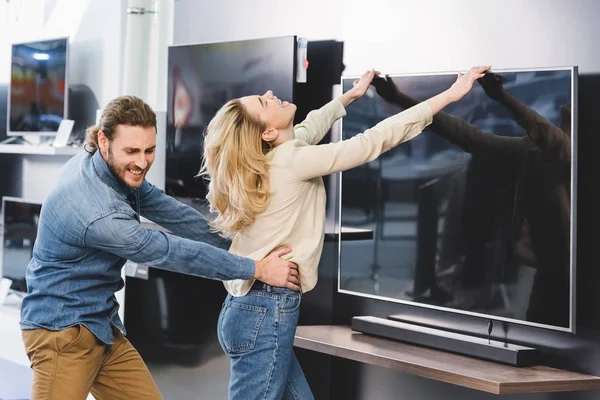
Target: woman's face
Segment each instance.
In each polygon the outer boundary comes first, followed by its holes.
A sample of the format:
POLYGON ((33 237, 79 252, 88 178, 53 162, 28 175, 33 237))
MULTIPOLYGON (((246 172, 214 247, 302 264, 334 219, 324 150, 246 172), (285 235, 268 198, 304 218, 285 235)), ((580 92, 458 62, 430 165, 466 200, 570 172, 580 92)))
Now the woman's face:
POLYGON ((270 89, 265 94, 261 95, 248 96, 241 98, 241 102, 249 113, 256 116, 267 125, 268 128, 272 128, 278 130, 283 130, 292 126, 296 110, 295 104, 279 100, 270 89))

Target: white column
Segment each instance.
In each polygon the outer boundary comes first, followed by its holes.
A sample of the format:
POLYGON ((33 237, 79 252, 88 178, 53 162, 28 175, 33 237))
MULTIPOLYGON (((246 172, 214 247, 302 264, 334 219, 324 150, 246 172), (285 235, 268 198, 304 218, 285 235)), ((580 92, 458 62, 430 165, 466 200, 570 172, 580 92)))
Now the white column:
MULTIPOLYGON (((134 95, 141 98, 155 110, 157 115, 157 146, 155 160, 145 179, 164 190, 166 149, 166 116, 167 66, 168 46, 172 43, 173 19, 173 0, 127 0, 126 28, 121 91, 122 95, 134 95)), ((125 288, 116 294, 117 299, 121 305, 120 316, 124 321, 125 293, 125 288)))
POLYGON ((147 176, 147 180, 164 190, 166 146, 166 129, 167 79, 168 67, 167 63, 168 47, 172 42, 173 20, 173 0, 128 0, 123 72, 121 93, 138 96, 148 103, 157 113, 158 122, 157 131, 157 151, 155 161, 147 176))

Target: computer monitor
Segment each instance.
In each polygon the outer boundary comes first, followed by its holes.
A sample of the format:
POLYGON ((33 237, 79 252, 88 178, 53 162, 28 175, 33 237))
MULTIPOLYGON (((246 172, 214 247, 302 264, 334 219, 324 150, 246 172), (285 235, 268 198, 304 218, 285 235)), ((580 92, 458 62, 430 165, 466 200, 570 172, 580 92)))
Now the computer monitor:
POLYGON ((3 234, 2 238, 0 271, 2 272, 2 277, 12 280, 11 289, 21 292, 27 292, 27 287, 25 277, 26 268, 32 256, 34 245, 36 239, 38 226, 42 204, 38 202, 26 200, 20 198, 6 197, 2 197, 2 230, 3 234))
POLYGON ((55 136, 62 120, 68 117, 68 38, 55 39, 24 43, 12 44, 11 71, 8 104, 7 136, 55 136))

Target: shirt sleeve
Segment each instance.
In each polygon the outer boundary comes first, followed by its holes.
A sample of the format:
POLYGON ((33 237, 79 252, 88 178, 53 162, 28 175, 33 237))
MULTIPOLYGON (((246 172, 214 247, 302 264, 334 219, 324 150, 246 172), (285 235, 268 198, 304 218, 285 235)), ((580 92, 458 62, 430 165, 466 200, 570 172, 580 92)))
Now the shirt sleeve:
POLYGON ((99 219, 90 224, 84 235, 84 242, 87 247, 107 252, 132 261, 149 266, 218 280, 249 279, 254 276, 255 269, 254 260, 233 255, 224 250, 199 242, 180 237, 156 230, 142 227, 132 216, 117 212, 99 219))
POLYGON ((207 220, 202 214, 193 208, 184 204, 176 199, 168 195, 151 183, 145 181, 140 189, 140 211, 141 215, 155 223, 167 229, 177 235, 185 238, 206 243, 213 246, 224 249, 229 249, 232 241, 220 237, 217 233, 212 232, 207 220))
POLYGON ((383 153, 391 149, 395 146, 416 136, 432 122, 432 111, 427 103, 422 103, 382 121, 372 128, 347 140, 323 145, 311 146, 297 144, 288 160, 290 168, 299 180, 306 180, 350 169, 374 160, 383 153))
POLYGON ((307 116, 306 119, 294 127, 295 138, 301 140, 310 145, 316 145, 321 141, 336 120, 346 115, 345 109, 341 102, 336 98, 319 109, 311 111, 307 116))

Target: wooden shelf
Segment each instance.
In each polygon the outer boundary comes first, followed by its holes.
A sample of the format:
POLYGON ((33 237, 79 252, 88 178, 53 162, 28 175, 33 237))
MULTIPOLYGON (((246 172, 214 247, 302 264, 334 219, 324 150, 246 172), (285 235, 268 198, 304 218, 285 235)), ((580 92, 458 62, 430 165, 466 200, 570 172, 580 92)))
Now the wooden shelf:
POLYGON ((72 156, 83 150, 81 147, 54 147, 47 145, 34 145, 12 144, 0 144, 0 153, 9 154, 17 154, 40 155, 49 155, 72 156))
POLYGON ((600 390, 600 377, 586 375, 543 366, 519 368, 426 348, 361 334, 353 331, 347 326, 298 326, 294 346, 355 361, 393 369, 415 375, 494 394, 510 394, 596 390, 600 390))

